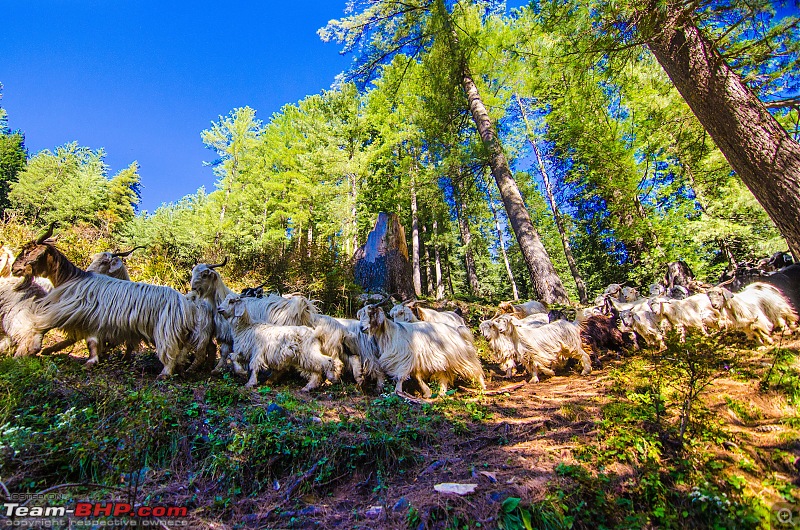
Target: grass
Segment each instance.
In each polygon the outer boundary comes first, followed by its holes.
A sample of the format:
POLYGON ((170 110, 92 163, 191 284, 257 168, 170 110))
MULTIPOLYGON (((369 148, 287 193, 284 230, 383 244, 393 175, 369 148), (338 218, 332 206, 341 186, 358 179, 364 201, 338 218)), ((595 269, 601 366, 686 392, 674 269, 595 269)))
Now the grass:
MULTIPOLYGON (((510 469, 514 475, 527 473, 507 451, 515 445, 552 434, 539 422, 534 430, 494 430, 515 416, 511 399, 449 392, 428 403, 410 403, 394 395, 365 396, 351 385, 335 384, 312 396, 300 394, 294 381, 247 390, 231 377, 155 382, 158 366, 152 355, 141 355, 132 366, 112 361, 90 373, 68 357, 0 359, 0 480, 14 492, 35 492, 63 483, 94 483, 126 489, 128 497, 147 502, 174 502, 188 507, 196 516, 232 523, 269 506, 279 506, 273 516, 293 527, 312 517, 294 507, 329 503, 348 517, 348 525, 374 526, 350 503, 334 504, 343 494, 362 503, 392 506, 400 495, 410 495, 391 520, 416 528, 422 524, 434 528, 765 528, 771 501, 796 502, 800 495, 793 482, 800 424, 796 410, 800 386, 797 351, 781 347, 761 353, 731 349, 717 337, 690 337, 686 344, 671 342, 663 353, 642 352, 604 371, 607 391, 589 400, 555 404, 556 423, 592 425, 570 439, 570 457, 552 459, 547 485, 534 496, 527 487, 503 483, 482 486, 495 500, 480 497, 439 499, 423 493, 422 469, 456 450, 473 477, 451 474, 446 463, 435 480, 480 480, 479 471, 510 469), (769 417, 756 403, 778 402, 787 414, 775 421, 782 429, 775 434, 755 432, 769 417), (742 435, 711 408, 712 402, 733 412, 750 434, 742 435), (713 390, 717 381, 737 382, 722 395, 713 390), (488 448, 471 462, 473 443, 488 448), (288 502, 277 502, 288 489, 297 486, 288 502), (742 387, 752 394, 733 392, 742 387)), ((105 500, 107 490, 80 493, 105 500)), ((519 391, 541 394, 543 386, 519 391)))

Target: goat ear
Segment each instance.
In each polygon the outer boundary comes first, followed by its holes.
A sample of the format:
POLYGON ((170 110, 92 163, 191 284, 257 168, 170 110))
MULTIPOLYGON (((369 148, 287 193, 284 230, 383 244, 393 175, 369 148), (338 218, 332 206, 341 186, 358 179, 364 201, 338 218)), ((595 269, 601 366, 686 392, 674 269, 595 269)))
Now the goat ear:
POLYGON ((114 273, 118 271, 123 267, 123 263, 121 258, 117 257, 113 257, 111 261, 109 269, 109 273, 114 273))
POLYGON ((245 311, 244 302, 240 300, 239 300, 234 303, 234 316, 238 318, 240 318, 245 315, 244 314, 245 311))
POLYGON ((730 290, 726 289, 722 289, 723 297, 726 301, 731 299, 733 297, 733 293, 730 290))

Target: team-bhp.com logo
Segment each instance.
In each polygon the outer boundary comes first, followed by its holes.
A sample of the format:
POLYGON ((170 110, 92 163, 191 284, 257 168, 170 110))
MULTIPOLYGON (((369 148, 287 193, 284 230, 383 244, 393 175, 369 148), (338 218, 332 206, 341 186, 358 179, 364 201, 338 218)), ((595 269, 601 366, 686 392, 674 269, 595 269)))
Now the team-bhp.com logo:
POLYGON ((188 511, 186 507, 172 506, 134 506, 128 503, 108 502, 78 502, 73 509, 62 506, 27 506, 23 503, 6 502, 0 511, 6 519, 1 526, 25 527, 38 526, 57 527, 59 521, 70 521, 70 526, 148 526, 153 525, 162 526, 166 518, 172 526, 186 526, 188 511), (48 522, 57 524, 42 524, 48 522))

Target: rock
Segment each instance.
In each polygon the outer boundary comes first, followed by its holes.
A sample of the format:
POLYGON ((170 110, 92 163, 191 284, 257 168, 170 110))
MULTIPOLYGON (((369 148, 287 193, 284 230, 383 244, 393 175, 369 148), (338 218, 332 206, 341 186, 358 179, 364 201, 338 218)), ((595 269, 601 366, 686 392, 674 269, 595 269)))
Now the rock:
POLYGON ((355 281, 367 292, 395 293, 404 299, 414 298, 411 267, 404 229, 400 222, 397 214, 379 213, 375 227, 368 236, 366 243, 354 253, 354 269, 355 281))
POLYGON ((313 423, 322 423, 322 419, 321 418, 316 416, 312 416, 309 420, 313 423))
POLYGON ((498 492, 494 492, 490 493, 488 497, 491 502, 498 503, 503 501, 509 496, 508 492, 504 491, 500 491, 498 492))
POLYGON ((402 512, 407 510, 410 505, 409 501, 404 497, 402 497, 394 504, 393 509, 394 512, 402 512))
POLYGON ((473 493, 477 489, 477 484, 470 484, 448 483, 435 484, 434 489, 440 493, 449 494, 465 495, 473 493))
POLYGON ((270 403, 267 407, 267 413, 272 414, 274 414, 280 416, 284 416, 285 414, 285 409, 284 409, 280 406, 274 403, 270 403))
POLYGON ((372 519, 378 519, 382 515, 383 511, 383 506, 371 506, 365 513, 365 517, 372 519))

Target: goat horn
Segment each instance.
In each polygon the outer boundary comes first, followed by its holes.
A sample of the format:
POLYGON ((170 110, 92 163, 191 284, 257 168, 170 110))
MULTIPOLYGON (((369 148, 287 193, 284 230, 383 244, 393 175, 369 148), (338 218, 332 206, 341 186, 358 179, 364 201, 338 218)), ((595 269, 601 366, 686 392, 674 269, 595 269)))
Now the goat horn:
POLYGON ((727 280, 716 285, 716 287, 721 287, 729 284, 735 281, 736 277, 735 276, 727 280))
POLYGON ((131 249, 131 250, 124 252, 120 252, 112 253, 113 258, 114 257, 125 257, 129 256, 132 252, 138 249, 143 249, 146 247, 142 246, 136 246, 131 249))
POLYGON ((216 264, 207 265, 209 269, 214 269, 226 265, 228 260, 228 256, 225 256, 223 262, 216 264))
POLYGON ((251 288, 255 290, 256 289, 262 288, 267 285, 267 284, 269 281, 268 279, 258 286, 251 288))
POLYGON ((50 225, 45 233, 40 236, 36 241, 37 244, 43 244, 46 239, 50 238, 53 234, 54 229, 56 225, 55 221, 50 224, 50 225))

